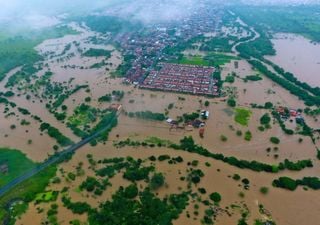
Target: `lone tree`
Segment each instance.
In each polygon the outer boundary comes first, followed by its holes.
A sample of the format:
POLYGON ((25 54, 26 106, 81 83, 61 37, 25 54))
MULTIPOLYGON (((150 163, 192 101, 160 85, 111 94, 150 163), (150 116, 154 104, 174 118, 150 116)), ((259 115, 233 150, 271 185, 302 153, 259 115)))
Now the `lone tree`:
POLYGON ((236 105, 236 101, 232 98, 230 98, 230 100, 229 98, 227 102, 228 106, 233 107, 237 106, 236 105))
POLYGON ((270 142, 272 142, 274 144, 279 144, 280 143, 280 139, 276 137, 272 137, 270 138, 270 142))
POLYGON ((262 125, 266 125, 270 123, 271 119, 271 118, 267 112, 266 114, 265 114, 260 118, 260 122, 262 125))
POLYGON ((210 199, 216 203, 219 203, 221 200, 221 195, 219 193, 215 192, 211 194, 210 195, 210 199))
POLYGON ((164 177, 162 173, 155 173, 151 179, 150 184, 150 188, 154 190, 158 189, 159 188, 164 185, 165 178, 164 177))

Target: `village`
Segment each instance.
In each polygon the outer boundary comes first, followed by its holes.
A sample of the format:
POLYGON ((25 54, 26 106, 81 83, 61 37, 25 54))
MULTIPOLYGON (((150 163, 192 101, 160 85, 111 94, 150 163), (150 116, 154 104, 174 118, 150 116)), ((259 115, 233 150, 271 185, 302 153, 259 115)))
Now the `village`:
POLYGON ((212 77, 212 75, 215 69, 212 67, 185 65, 162 63, 159 65, 162 67, 160 71, 153 70, 140 86, 140 88, 152 89, 156 90, 178 92, 200 95, 217 96, 218 94, 217 80, 212 77))
POLYGON ((167 22, 150 25, 140 31, 119 35, 115 40, 124 50, 123 54, 125 63, 128 63, 129 67, 125 74, 127 83, 142 84, 149 73, 152 73, 159 62, 169 62, 173 60, 177 60, 182 55, 180 51, 181 46, 181 42, 187 42, 193 38, 209 33, 214 33, 217 31, 220 20, 220 14, 216 7, 210 8, 203 7, 198 11, 194 12, 189 18, 176 22, 167 22), (208 18, 213 18, 209 20, 208 18))

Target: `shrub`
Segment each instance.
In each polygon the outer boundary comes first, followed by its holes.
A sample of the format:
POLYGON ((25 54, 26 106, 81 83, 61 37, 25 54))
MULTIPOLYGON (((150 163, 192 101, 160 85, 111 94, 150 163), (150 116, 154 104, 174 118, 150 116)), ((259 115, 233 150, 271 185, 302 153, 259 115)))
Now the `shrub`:
POLYGON ((270 140, 271 143, 275 144, 279 144, 280 143, 280 139, 276 137, 271 137, 270 140))
POLYGON ((234 174, 233 177, 233 179, 237 181, 241 179, 240 175, 238 174, 234 174))
POLYGON ((236 105, 236 101, 232 98, 228 99, 227 102, 228 106, 233 107, 237 106, 236 105))
POLYGON ((265 195, 268 194, 269 190, 269 188, 267 187, 261 187, 260 190, 261 193, 265 195))
POLYGON ((153 190, 155 190, 163 186, 164 184, 165 179, 162 173, 155 173, 152 177, 150 181, 150 188, 153 190))
POLYGON ((243 138, 247 141, 250 141, 252 138, 252 133, 250 131, 246 131, 245 133, 245 137, 243 138))
POLYGON ((215 203, 219 203, 221 200, 221 195, 219 193, 215 192, 211 194, 209 195, 211 196, 209 196, 211 200, 215 202, 215 203))
POLYGON ((262 125, 266 125, 270 123, 271 119, 270 115, 268 113, 264 114, 260 119, 260 122, 262 125))
POLYGON ((224 135, 221 135, 220 138, 221 141, 225 142, 229 139, 224 135))

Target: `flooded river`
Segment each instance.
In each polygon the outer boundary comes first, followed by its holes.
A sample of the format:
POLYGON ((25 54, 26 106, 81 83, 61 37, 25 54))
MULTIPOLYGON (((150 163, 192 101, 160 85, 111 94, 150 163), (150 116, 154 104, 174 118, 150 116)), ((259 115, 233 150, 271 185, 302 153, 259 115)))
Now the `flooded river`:
POLYGON ((292 34, 277 34, 272 41, 276 50, 276 56, 268 57, 268 59, 282 67, 286 70, 293 73, 299 80, 306 82, 312 86, 320 86, 320 44, 316 44, 305 38, 301 36, 292 34))

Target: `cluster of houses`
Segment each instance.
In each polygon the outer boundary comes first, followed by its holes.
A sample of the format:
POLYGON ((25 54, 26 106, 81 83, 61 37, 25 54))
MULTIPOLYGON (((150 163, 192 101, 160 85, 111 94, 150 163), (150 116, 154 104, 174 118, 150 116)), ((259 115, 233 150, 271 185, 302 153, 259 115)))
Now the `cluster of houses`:
POLYGON ((173 21, 167 21, 155 24, 145 26, 142 31, 128 32, 117 36, 115 41, 119 44, 124 51, 123 54, 126 56, 135 56, 130 59, 130 67, 126 74, 126 82, 138 84, 142 84, 146 76, 153 69, 157 62, 173 60, 176 56, 169 54, 165 50, 166 48, 175 47, 182 41, 180 40, 186 41, 209 32, 210 33, 214 33, 218 27, 219 19, 220 18, 215 7, 208 7, 204 5, 181 20, 173 21))
POLYGON ((305 121, 300 111, 295 109, 290 109, 280 106, 276 109, 278 113, 279 114, 281 119, 285 121, 291 118, 291 119, 295 119, 295 121, 299 124, 304 124, 305 122, 305 121))
POLYGON ((212 77, 212 73, 216 70, 212 67, 199 66, 187 65, 174 64, 166 63, 161 63, 161 68, 159 71, 153 70, 140 86, 140 88, 152 89, 156 90, 177 92, 194 94, 199 95, 218 96, 218 91, 217 80, 212 77))
POLYGON ((189 121, 182 126, 179 126, 179 122, 170 118, 169 118, 165 121, 171 126, 170 129, 170 130, 175 129, 182 129, 188 131, 193 131, 194 127, 195 128, 199 129, 199 134, 202 139, 204 136, 206 122, 204 120, 208 119, 210 114, 210 112, 206 110, 202 110, 200 114, 201 118, 202 119, 196 119, 192 121, 189 121))

